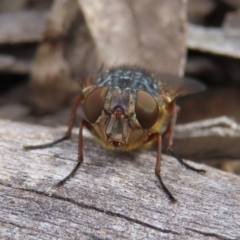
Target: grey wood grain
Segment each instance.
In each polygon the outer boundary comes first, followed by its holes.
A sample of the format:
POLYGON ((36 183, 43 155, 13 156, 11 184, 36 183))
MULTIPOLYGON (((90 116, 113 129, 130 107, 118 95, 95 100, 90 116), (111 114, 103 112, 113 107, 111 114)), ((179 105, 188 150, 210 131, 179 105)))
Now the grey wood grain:
POLYGON ((239 59, 240 55, 240 48, 239 41, 240 31, 237 32, 238 36, 232 36, 227 34, 220 28, 207 28, 200 26, 192 24, 188 24, 188 28, 187 47, 192 50, 198 50, 204 52, 208 52, 214 54, 222 55, 230 57, 239 59))
MULTIPOLYGON (((0 120, 0 239, 7 239, 240 239, 240 177, 194 163, 189 163, 193 166, 207 170, 206 175, 201 175, 181 167, 177 161, 170 157, 163 155, 162 170, 162 176, 165 183, 178 200, 177 204, 171 204, 154 177, 154 170, 156 155, 155 150, 143 150, 139 152, 118 153, 104 149, 85 132, 84 137, 84 162, 74 178, 69 181, 60 189, 52 188, 53 184, 65 177, 75 165, 77 157, 77 137, 75 133, 70 141, 63 142, 53 148, 24 152, 22 148, 23 144, 41 144, 62 136, 65 130, 63 127, 50 128, 0 120)), ((74 133, 79 132, 75 128, 74 133)))
POLYGON ((48 13, 46 10, 41 12, 34 10, 30 10, 26 11, 19 11, 11 13, 4 13, 0 15, 0 44, 11 44, 28 43, 37 42, 41 40, 48 13))
POLYGON ((94 1, 90 1, 78 0, 86 20, 88 26, 97 48, 97 53, 101 63, 103 62, 106 66, 111 67, 115 65, 127 64, 143 66, 148 69, 152 69, 156 71, 178 75, 183 75, 184 69, 186 49, 186 30, 185 26, 187 17, 187 2, 183 0, 173 1, 162 0, 140 1, 133 0, 121 1, 112 1, 106 0, 98 2, 94 1))

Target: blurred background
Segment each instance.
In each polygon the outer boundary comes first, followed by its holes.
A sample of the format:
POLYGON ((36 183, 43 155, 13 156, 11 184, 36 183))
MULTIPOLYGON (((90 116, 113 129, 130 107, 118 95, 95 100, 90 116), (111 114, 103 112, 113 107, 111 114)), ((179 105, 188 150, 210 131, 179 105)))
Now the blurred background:
MULTIPOLYGON (((92 74, 95 74, 103 63, 106 67, 116 66, 120 64, 136 64, 149 69, 181 76, 185 75, 196 78, 205 83, 209 87, 206 92, 182 98, 177 101, 181 108, 178 120, 179 125, 176 130, 174 149, 182 156, 214 166, 230 172, 240 174, 240 129, 238 124, 240 120, 240 0, 175 0, 171 1, 161 0, 138 1, 134 0, 116 1, 104 0, 100 1, 68 0, 0 0, 0 119, 6 119, 50 126, 67 125, 70 115, 70 107, 74 99, 81 89, 79 83, 92 74)), ((83 115, 79 109, 78 123, 83 115)))

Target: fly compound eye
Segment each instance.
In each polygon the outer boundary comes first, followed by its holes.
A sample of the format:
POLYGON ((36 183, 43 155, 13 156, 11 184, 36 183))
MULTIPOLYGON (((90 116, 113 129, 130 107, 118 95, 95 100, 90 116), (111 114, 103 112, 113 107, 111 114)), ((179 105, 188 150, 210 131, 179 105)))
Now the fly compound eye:
POLYGON ((136 100, 135 109, 136 117, 139 123, 142 127, 142 128, 147 129, 151 128, 156 122, 158 118, 159 114, 159 109, 158 105, 156 101, 151 95, 144 91, 138 90, 136 93, 137 98, 136 100))
POLYGON ((84 102, 83 107, 84 112, 87 119, 90 123, 95 123, 100 116, 105 104, 105 99, 108 89, 107 87, 100 87, 91 91, 86 97, 84 102))

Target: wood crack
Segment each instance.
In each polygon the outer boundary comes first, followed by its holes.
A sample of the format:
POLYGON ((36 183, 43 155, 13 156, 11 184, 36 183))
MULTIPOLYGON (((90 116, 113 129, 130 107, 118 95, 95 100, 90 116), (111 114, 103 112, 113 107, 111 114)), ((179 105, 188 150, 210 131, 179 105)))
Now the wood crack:
POLYGON ((195 229, 187 228, 186 228, 187 230, 195 232, 203 235, 207 237, 216 237, 217 239, 226 240, 238 240, 240 236, 239 236, 235 238, 229 238, 213 233, 201 231, 195 229))
POLYGON ((84 202, 79 203, 69 198, 65 198, 60 196, 56 194, 52 194, 50 195, 43 192, 31 189, 20 188, 11 186, 11 184, 4 184, 0 182, 0 185, 13 188, 13 189, 34 193, 48 197, 53 198, 71 203, 75 205, 76 206, 87 209, 94 210, 98 212, 103 213, 107 215, 116 217, 127 220, 127 221, 138 224, 145 227, 164 233, 168 233, 176 235, 179 235, 179 233, 174 231, 170 230, 163 229, 152 225, 139 220, 135 219, 132 218, 119 213, 116 213, 112 211, 106 210, 90 205, 83 203, 84 202))
POLYGON ((47 232, 41 231, 38 229, 30 228, 16 224, 11 222, 5 221, 0 220, 0 223, 12 225, 12 226, 22 229, 24 229, 32 231, 39 233, 43 233, 52 237, 59 237, 58 235, 50 234, 47 232))

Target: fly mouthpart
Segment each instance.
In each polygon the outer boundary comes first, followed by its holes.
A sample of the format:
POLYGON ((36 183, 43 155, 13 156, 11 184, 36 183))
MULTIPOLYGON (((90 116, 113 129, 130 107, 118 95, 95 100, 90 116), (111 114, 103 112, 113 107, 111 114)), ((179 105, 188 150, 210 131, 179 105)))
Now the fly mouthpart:
POLYGON ((127 136, 129 135, 130 129, 128 122, 123 110, 121 108, 117 107, 110 115, 106 123, 105 128, 105 132, 107 136, 107 142, 112 144, 113 146, 118 147, 122 145, 126 145, 127 136))
POLYGON ((122 145, 120 142, 113 141, 112 143, 115 148, 116 148, 122 145))

